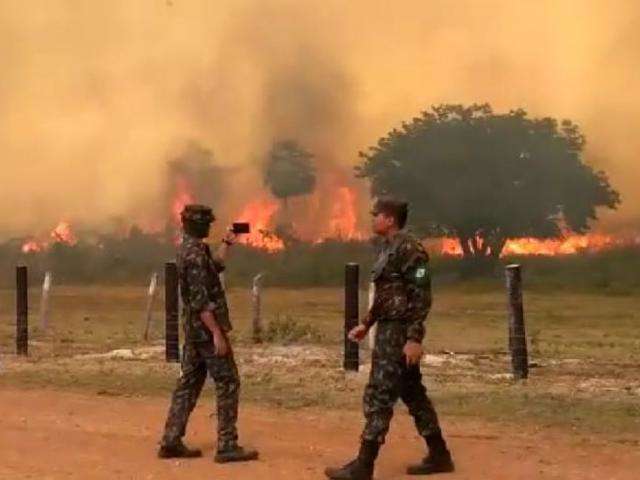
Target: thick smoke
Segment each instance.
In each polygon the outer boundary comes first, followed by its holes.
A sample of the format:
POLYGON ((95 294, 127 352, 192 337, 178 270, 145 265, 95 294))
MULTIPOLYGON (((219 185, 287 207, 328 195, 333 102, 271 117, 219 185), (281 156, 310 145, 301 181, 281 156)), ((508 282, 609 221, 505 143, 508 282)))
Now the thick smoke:
POLYGON ((587 157, 591 163, 608 171, 624 197, 621 211, 605 216, 606 226, 639 224, 637 158, 640 142, 636 127, 640 113, 640 9, 634 1, 585 2, 438 1, 408 0, 403 2, 327 1, 204 0, 77 2, 0 2, 3 73, 0 77, 0 150, 1 154, 0 237, 47 230, 62 218, 103 229, 116 216, 146 223, 165 214, 167 162, 191 140, 213 151, 218 163, 228 166, 234 193, 216 208, 231 217, 262 185, 260 164, 273 141, 291 137, 315 153, 323 177, 315 203, 323 209, 325 185, 348 182, 357 151, 375 143, 376 139, 429 105, 444 102, 489 101, 497 111, 524 106, 532 115, 574 119, 581 125, 588 138, 587 157))
MULTIPOLYGON (((336 187, 345 186, 359 189, 366 199, 366 187, 353 178, 352 165, 359 145, 354 134, 361 127, 355 111, 357 101, 351 72, 341 51, 341 35, 336 36, 329 30, 318 30, 317 17, 309 14, 307 5, 302 2, 249 2, 235 9, 220 44, 215 70, 210 73, 215 82, 207 95, 215 104, 216 92, 223 90, 223 86, 234 86, 234 92, 245 90, 247 85, 252 95, 244 104, 252 112, 246 119, 246 146, 253 149, 247 153, 249 167, 244 176, 247 188, 230 201, 230 205, 250 201, 262 187, 263 164, 273 143, 284 140, 294 140, 313 154, 318 173, 318 188, 311 197, 292 199, 287 220, 293 220, 302 236, 313 238, 323 234, 332 213, 331 195, 335 193, 336 187)), ((213 123, 225 121, 219 115, 223 109, 210 107, 212 102, 197 103, 198 115, 213 123)))

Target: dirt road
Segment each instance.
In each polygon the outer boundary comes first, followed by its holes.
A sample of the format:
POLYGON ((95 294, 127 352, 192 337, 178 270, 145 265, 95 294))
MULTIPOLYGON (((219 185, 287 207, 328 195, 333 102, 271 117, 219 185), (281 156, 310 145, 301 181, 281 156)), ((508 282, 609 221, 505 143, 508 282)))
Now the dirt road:
MULTIPOLYGON (((221 466, 213 463, 212 405, 205 402, 195 410, 187 439, 188 444, 205 449, 205 458, 186 461, 159 461, 154 455, 167 404, 167 399, 110 397, 66 392, 5 389, 0 394, 0 480, 35 479, 121 479, 125 480, 206 479, 323 479, 324 465, 341 463, 354 452, 362 419, 359 413, 312 410, 293 411, 273 410, 250 405, 243 408, 241 414, 241 435, 243 443, 260 448, 261 460, 255 463, 221 466)), ((640 471, 640 452, 633 446, 568 436, 564 433, 523 428, 513 431, 507 427, 461 419, 445 419, 445 425, 458 467, 458 472, 438 478, 502 480, 551 479, 600 480, 637 479, 640 471)), ((404 465, 422 456, 422 444, 416 436, 407 415, 399 408, 387 443, 382 451, 376 472, 376 479, 412 478, 403 476, 404 465)))

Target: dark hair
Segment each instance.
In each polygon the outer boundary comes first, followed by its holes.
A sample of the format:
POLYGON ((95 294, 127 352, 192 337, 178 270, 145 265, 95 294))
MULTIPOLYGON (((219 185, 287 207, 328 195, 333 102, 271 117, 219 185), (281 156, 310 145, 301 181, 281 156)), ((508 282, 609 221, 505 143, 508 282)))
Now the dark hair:
POLYGON ((406 224, 408 216, 408 203, 404 201, 399 200, 389 197, 381 197, 376 201, 373 213, 376 214, 382 213, 389 217, 393 217, 396 224, 400 229, 404 228, 406 224))

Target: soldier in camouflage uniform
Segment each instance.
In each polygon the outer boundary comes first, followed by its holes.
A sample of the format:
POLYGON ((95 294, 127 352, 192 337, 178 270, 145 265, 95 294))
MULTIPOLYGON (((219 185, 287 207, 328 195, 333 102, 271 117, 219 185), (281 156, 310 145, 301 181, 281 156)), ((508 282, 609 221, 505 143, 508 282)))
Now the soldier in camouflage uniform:
POLYGON ((373 305, 362 322, 349 333, 351 341, 359 341, 363 339, 372 325, 378 323, 369 381, 365 389, 363 402, 364 406, 365 425, 361 438, 360 450, 357 458, 341 468, 328 468, 325 475, 334 480, 370 480, 373 475, 374 465, 380 446, 384 442, 393 414, 393 408, 399 397, 404 402, 413 418, 418 432, 426 441, 429 453, 419 464, 408 467, 407 473, 415 475, 454 471, 453 461, 443 438, 436 413, 423 384, 420 369, 420 361, 423 354, 422 343, 425 332, 424 322, 431 307, 430 273, 427 254, 419 241, 403 230, 407 218, 408 208, 406 203, 388 198, 384 198, 377 201, 373 211, 373 232, 383 239, 383 247, 371 273, 376 287, 373 305))
POLYGON ((235 235, 229 231, 213 258, 208 245, 202 240, 208 237, 211 223, 215 220, 210 208, 200 205, 187 205, 181 215, 183 227, 183 239, 177 255, 177 264, 181 294, 184 308, 183 314, 185 339, 181 367, 181 374, 174 392, 158 454, 160 458, 193 457, 202 456, 200 451, 187 448, 182 442, 189 417, 195 406, 208 373, 214 379, 217 404, 218 445, 215 461, 221 463, 235 461, 255 460, 259 454, 255 451, 250 451, 238 446, 237 422, 239 390, 240 385, 238 372, 228 337, 231 327, 225 294, 219 275, 224 269, 223 261, 228 247, 235 241, 235 235))

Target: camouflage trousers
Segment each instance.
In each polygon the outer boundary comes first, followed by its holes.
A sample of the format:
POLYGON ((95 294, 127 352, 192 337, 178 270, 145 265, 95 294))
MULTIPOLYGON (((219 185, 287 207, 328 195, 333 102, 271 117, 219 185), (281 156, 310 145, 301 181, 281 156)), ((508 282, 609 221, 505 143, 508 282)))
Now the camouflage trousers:
POLYGON ((182 371, 173 395, 162 440, 162 445, 173 445, 185 435, 186 427, 189 417, 195 406, 200 394, 208 373, 214 381, 216 393, 218 448, 222 449, 236 445, 238 436, 236 426, 238 414, 238 404, 240 383, 237 367, 232 353, 225 357, 215 357, 213 342, 196 342, 188 341, 184 343, 181 367, 182 371))
POLYGON ((376 336, 375 348, 372 355, 372 366, 368 383, 365 389, 363 400, 365 423, 362 440, 384 443, 393 415, 393 410, 397 400, 401 399, 408 408, 410 414, 413 418, 418 432, 423 437, 440 430, 437 414, 423 384, 419 365, 407 366, 403 351, 406 340, 406 326, 400 322, 383 321, 378 324, 376 336))

